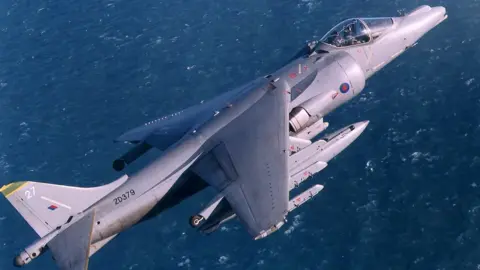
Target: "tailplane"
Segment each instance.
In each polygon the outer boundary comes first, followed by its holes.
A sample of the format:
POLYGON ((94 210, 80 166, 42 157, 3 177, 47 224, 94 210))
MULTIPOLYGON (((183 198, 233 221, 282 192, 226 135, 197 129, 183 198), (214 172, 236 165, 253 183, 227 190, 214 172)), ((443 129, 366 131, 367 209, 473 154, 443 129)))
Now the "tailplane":
POLYGON ((89 257, 91 245, 90 245, 95 211, 90 211, 86 215, 82 217, 51 240, 48 244, 48 246, 52 252, 53 256, 58 267, 63 270, 86 270, 88 267, 89 257))

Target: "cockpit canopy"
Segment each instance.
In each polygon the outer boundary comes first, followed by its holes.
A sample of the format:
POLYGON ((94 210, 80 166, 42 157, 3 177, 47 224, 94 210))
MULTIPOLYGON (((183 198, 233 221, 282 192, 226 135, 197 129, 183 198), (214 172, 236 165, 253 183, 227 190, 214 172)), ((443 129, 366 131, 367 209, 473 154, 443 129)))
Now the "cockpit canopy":
POLYGON ((349 19, 342 22, 337 25, 326 34, 321 40, 321 42, 338 47, 343 47, 367 43, 379 37, 384 32, 393 26, 393 22, 392 18, 355 18, 353 19, 349 19))

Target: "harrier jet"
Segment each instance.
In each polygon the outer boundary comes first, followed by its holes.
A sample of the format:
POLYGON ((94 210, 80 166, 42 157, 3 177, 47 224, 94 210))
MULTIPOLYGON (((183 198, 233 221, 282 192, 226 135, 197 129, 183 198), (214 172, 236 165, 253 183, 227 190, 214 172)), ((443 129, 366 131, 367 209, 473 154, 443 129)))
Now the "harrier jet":
POLYGON ((366 128, 368 121, 358 122, 316 140, 312 140, 329 126, 323 119, 330 112, 359 94, 365 86, 365 80, 416 43, 418 39, 447 18, 444 7, 422 6, 402 17, 358 18, 343 21, 327 33, 321 40, 310 43, 287 64, 276 71, 223 94, 209 101, 144 124, 121 135, 116 141, 135 143, 131 150, 114 162, 114 169, 121 170, 151 148, 162 150, 160 156, 144 168, 129 176, 125 175, 107 185, 89 188, 74 187, 27 181, 8 184, 0 189, 3 194, 40 237, 13 259, 16 266, 26 265, 50 249, 59 269, 87 269, 89 257, 120 233, 135 225, 157 215, 208 186, 214 187, 218 195, 203 209, 190 218, 191 225, 206 233, 212 232, 222 223, 236 216, 253 239, 264 238, 281 227, 286 222, 287 214, 321 191, 324 186, 314 185, 296 197, 290 198, 289 192, 311 176, 327 167, 328 162, 354 141, 366 128))

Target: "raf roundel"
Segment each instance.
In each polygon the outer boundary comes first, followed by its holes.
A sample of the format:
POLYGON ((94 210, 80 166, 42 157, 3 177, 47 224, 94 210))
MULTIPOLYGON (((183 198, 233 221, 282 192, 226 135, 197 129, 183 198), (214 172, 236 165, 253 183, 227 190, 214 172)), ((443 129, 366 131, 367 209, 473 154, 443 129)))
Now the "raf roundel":
POLYGON ((347 93, 349 91, 350 87, 351 86, 347 83, 342 83, 339 88, 340 92, 345 93, 347 93))

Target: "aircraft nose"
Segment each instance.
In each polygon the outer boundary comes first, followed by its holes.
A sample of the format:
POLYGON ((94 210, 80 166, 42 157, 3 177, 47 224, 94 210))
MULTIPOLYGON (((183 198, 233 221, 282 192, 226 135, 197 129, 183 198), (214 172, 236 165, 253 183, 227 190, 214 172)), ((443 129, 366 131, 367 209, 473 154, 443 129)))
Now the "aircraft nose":
POLYGON ((414 10, 405 16, 403 25, 406 28, 417 34, 419 38, 431 30, 440 23, 447 18, 446 11, 445 7, 441 6, 432 7, 428 6, 421 6, 414 10))
POLYGON ((428 13, 424 15, 425 19, 423 20, 425 33, 429 31, 439 24, 440 23, 447 18, 446 11, 445 7, 441 6, 436 6, 438 7, 433 7, 428 13))
POLYGON ((414 16, 420 14, 425 14, 432 13, 430 14, 437 13, 442 14, 443 17, 446 13, 446 9, 442 6, 433 7, 433 8, 427 5, 423 5, 421 6, 420 6, 408 13, 407 16, 414 16))
POLYGON ((407 16, 411 16, 422 13, 430 11, 432 8, 430 6, 426 5, 421 5, 423 6, 420 6, 416 8, 407 14, 407 16))
POLYGON ((433 17, 433 19, 436 19, 438 23, 437 24, 444 20, 446 16, 446 8, 442 6, 436 6, 438 7, 433 7, 431 11, 429 16, 433 17))

